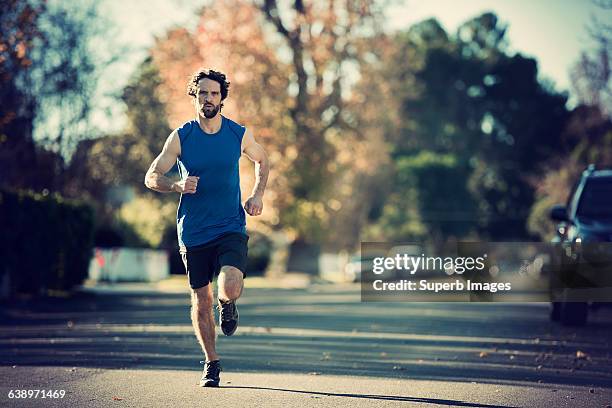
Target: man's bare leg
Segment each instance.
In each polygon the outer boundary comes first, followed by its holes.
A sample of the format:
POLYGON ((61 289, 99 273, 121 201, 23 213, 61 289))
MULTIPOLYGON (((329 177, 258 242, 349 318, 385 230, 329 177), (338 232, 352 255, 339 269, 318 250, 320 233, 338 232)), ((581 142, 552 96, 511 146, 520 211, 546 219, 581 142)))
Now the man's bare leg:
POLYGON ((218 279, 218 293, 220 313, 220 323, 222 331, 225 335, 230 336, 237 330, 239 316, 235 302, 241 295, 243 288, 243 273, 236 267, 226 265, 221 267, 220 273, 218 279))
POLYGON ((201 288, 192 289, 191 300, 191 316, 192 322, 196 336, 205 356, 207 362, 211 361, 218 360, 218 356, 215 349, 216 334, 215 327, 215 322, 213 314, 213 296, 212 285, 209 284, 201 288))
POLYGON ((217 283, 218 285, 218 298, 224 302, 236 300, 241 296, 243 288, 243 273, 236 267, 226 265, 221 267, 217 283))
POLYGON ((213 314, 213 297, 212 284, 209 284, 204 287, 192 290, 192 307, 191 314, 192 322, 197 339, 205 355, 205 368, 199 385, 205 387, 218 387, 220 379, 219 374, 221 370, 219 359, 215 349, 216 333, 215 322, 213 314))

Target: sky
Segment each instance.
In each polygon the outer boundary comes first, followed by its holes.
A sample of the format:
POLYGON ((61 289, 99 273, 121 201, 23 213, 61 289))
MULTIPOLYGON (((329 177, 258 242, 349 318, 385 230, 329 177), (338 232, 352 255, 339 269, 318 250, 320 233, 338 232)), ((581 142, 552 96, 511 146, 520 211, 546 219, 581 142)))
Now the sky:
MULTIPOLYGON (((461 23, 486 11, 492 11, 496 13, 501 22, 508 25, 507 35, 512 50, 536 58, 542 74, 556 83, 558 91, 569 89, 569 70, 579 57, 582 51, 592 45, 586 27, 590 22, 592 17, 596 12, 603 20, 604 14, 589 0, 430 0, 405 0, 403 5, 394 7, 390 11, 390 26, 396 29, 401 29, 422 20, 433 17, 437 18, 448 32, 454 32, 461 23)), ((607 12, 608 22, 612 17, 612 13, 607 12)))
MULTIPOLYGON (((424 19, 435 17, 449 33, 453 33, 461 23, 486 11, 495 12, 503 23, 508 25, 507 35, 511 51, 537 58, 541 77, 552 80, 558 91, 569 90, 569 70, 580 56, 581 52, 593 46, 586 28, 595 12, 601 20, 612 20, 612 13, 603 14, 590 0, 393 0, 392 6, 387 9, 388 30, 403 30, 424 19)), ((174 26, 194 27, 197 21, 194 11, 202 2, 187 0, 102 0, 101 11, 118 27, 114 40, 117 44, 129 46, 130 50, 120 64, 116 64, 109 73, 102 78, 101 92, 110 92, 122 88, 127 82, 129 76, 146 55, 146 49, 152 45, 155 35, 163 35, 166 30, 174 26)), ((115 131, 123 126, 120 111, 112 114, 115 131)))

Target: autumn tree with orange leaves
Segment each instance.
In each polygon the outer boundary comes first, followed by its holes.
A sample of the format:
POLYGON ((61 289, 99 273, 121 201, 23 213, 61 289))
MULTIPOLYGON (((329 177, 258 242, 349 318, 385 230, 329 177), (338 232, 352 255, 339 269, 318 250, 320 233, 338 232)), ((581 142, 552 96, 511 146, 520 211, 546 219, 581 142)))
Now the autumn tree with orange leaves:
POLYGON ((23 91, 17 85, 32 64, 31 52, 34 40, 42 35, 37 24, 39 16, 45 11, 44 3, 26 2, 11 0, 0 3, 0 23, 2 30, 0 37, 0 163, 3 169, 3 175, 0 179, 0 184, 5 185, 19 186, 28 184, 29 180, 23 174, 23 168, 19 162, 31 162, 35 155, 35 147, 32 139, 34 114, 34 104, 23 91))

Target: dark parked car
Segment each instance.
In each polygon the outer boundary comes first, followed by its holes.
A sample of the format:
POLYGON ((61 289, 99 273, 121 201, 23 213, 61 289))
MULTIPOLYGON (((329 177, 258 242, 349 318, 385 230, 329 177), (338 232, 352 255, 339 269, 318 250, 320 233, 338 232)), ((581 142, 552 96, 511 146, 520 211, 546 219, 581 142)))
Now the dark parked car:
POLYGON ((591 164, 582 174, 572 190, 568 199, 567 205, 555 205, 550 212, 550 218, 558 223, 556 236, 553 240, 554 249, 551 258, 551 270, 550 277, 552 302, 551 319, 568 325, 582 325, 586 323, 591 297, 598 297, 606 301, 610 301, 612 282, 612 169, 597 169, 591 164))

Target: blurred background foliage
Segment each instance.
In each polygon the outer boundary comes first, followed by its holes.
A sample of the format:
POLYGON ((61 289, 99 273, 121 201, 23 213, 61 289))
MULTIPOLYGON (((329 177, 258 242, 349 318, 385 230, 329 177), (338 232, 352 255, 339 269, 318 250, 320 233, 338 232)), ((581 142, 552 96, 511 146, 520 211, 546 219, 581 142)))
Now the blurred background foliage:
MULTIPOLYGON (((595 20, 589 30, 598 47, 586 51, 573 67, 571 78, 578 103, 570 107, 567 92, 559 93, 539 75, 536 59, 510 51, 503 17, 488 12, 474 17, 449 33, 433 18, 392 33, 384 31, 383 2, 367 0, 347 1, 341 9, 331 1, 283 3, 274 1, 223 0, 197 10, 195 28, 174 27, 158 37, 114 103, 124 104, 128 122, 122 131, 110 134, 91 126, 91 102, 98 84, 103 67, 122 59, 122 49, 102 45, 113 29, 92 2, 23 1, 7 0, 0 4, 2 31, 0 42, 0 186, 6 189, 44 191, 87 202, 96 213, 95 244, 105 246, 125 245, 175 249, 177 195, 149 192, 143 185, 144 174, 172 129, 194 116, 193 106, 185 91, 188 75, 203 64, 226 72, 232 84, 223 113, 250 127, 269 155, 272 167, 263 216, 247 220, 258 265, 267 265, 268 257, 261 255, 296 241, 332 250, 355 250, 360 241, 422 240, 438 246, 450 239, 529 240, 548 239, 553 229, 546 215, 551 205, 565 200, 572 183, 587 164, 612 165, 612 135, 610 87, 610 27, 595 20)), ((244 197, 251 191, 253 180, 252 164, 243 158, 241 165, 244 197)))

